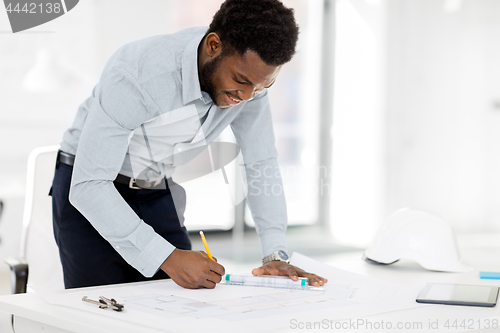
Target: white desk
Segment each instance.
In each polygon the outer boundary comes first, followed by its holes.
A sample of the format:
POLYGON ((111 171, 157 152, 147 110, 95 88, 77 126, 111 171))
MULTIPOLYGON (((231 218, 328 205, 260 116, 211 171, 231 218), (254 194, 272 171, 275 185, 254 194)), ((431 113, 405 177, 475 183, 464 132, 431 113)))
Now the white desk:
MULTIPOLYGON (((357 254, 345 254, 324 262, 346 270, 369 276, 373 276, 383 280, 415 287, 422 288, 427 282, 484 285, 491 285, 500 286, 500 280, 479 280, 479 271, 500 271, 500 241, 493 247, 477 247, 477 244, 461 250, 462 257, 474 270, 467 273, 455 273, 433 272, 424 270, 415 262, 403 260, 395 264, 386 266, 364 263, 356 259, 357 254)), ((488 308, 457 306, 435 305, 425 308, 412 309, 395 312, 381 314, 369 317, 369 321, 376 322, 384 321, 394 323, 400 322, 409 323, 423 323, 423 329, 405 329, 400 332, 500 332, 500 304, 492 308, 488 308), (468 327, 453 330, 441 327, 439 329, 429 328, 429 324, 437 321, 441 324, 445 323, 448 319, 451 324, 457 319, 459 323, 465 320, 468 327), (489 319, 498 319, 498 325, 496 329, 484 329, 485 320, 489 319)), ((371 330, 374 332, 383 330, 371 330)), ((352 330, 358 332, 361 330, 352 330)))
MULTIPOLYGON (((0 297, 0 310, 15 314, 16 333, 29 332, 119 332, 123 333, 150 332, 265 332, 289 332, 302 331, 297 328, 293 329, 291 320, 302 323, 330 318, 328 313, 322 313, 320 309, 313 314, 304 314, 282 315, 273 317, 273 327, 267 327, 257 320, 250 320, 231 322, 221 320, 217 318, 191 319, 183 318, 165 319, 149 314, 145 314, 133 324, 122 319, 129 314, 96 309, 95 314, 61 306, 48 304, 37 294, 26 294, 4 296, 0 297), (165 328, 160 330, 144 325, 152 321, 165 328)), ((442 273, 426 271, 416 263, 405 261, 389 266, 379 266, 366 263, 360 259, 361 253, 354 253, 323 258, 329 264, 342 269, 396 283, 421 288, 428 282, 436 282, 493 285, 500 285, 500 280, 479 280, 478 271, 500 271, 500 247, 482 249, 471 247, 462 250, 462 256, 475 270, 469 273, 442 273)), ((500 323, 500 304, 493 308, 468 307, 437 305, 430 305, 425 307, 380 314, 364 318, 374 325, 390 322, 392 326, 401 323, 421 323, 422 328, 397 330, 393 328, 393 332, 457 332, 461 331, 484 332, 500 332, 500 327, 496 329, 484 329, 487 320, 496 320, 500 323), (468 327, 455 329, 443 329, 442 325, 447 319, 451 325, 455 319, 459 322, 465 320, 468 327), (428 327, 437 320, 440 324, 439 328, 428 327)), ((386 331, 381 329, 364 329, 357 327, 353 332, 386 331)), ((96 287, 81 289, 90 292, 109 287, 96 287)), ((362 318, 352 317, 353 322, 362 318)), ((335 329, 323 329, 319 331, 331 331, 335 329)), ((72 291, 62 291, 67 294, 72 291)))

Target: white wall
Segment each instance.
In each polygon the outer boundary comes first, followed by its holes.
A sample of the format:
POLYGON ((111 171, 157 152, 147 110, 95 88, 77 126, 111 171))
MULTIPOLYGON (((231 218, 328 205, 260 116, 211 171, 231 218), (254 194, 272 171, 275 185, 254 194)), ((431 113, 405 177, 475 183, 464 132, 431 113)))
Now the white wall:
POLYGON ((458 233, 500 231, 500 42, 500 0, 337 0, 336 42, 334 107, 331 230, 337 241, 353 245, 366 246, 385 216, 398 209, 408 207, 434 212, 450 222, 458 233))
POLYGON ((445 1, 431 0, 388 0, 387 88, 387 198, 386 213, 405 206, 428 210, 437 213, 453 224, 457 232, 479 232, 500 230, 500 7, 500 0, 470 0, 447 2, 462 4, 456 11, 445 11, 445 1))
POLYGON ((333 143, 331 214, 331 231, 336 241, 349 245, 364 246, 370 242, 383 215, 383 208, 385 203, 384 188, 385 167, 384 126, 385 103, 386 15, 387 10, 385 1, 347 0, 336 0, 336 13, 334 88, 333 96, 334 102, 332 137, 333 143))
MULTIPOLYGON (((0 10, 0 198, 5 204, 4 213, 0 220, 0 258, 16 256, 18 252, 25 189, 26 165, 29 152, 36 147, 57 144, 61 141, 63 131, 71 124, 79 104, 88 96, 100 73, 105 62, 118 47, 129 41, 148 36, 169 32, 169 21, 165 19, 171 12, 171 1, 153 0, 140 0, 140 6, 117 0, 84 0, 65 15, 41 26, 12 35, 7 15, 5 10, 0 10), (48 63, 44 64, 57 79, 60 85, 48 91, 30 91, 25 84, 25 80, 31 70, 40 64, 39 52, 48 54, 48 63)), ((47 76, 41 81, 41 88, 47 87, 47 76)), ((0 270, 7 270, 7 265, 0 263, 0 270)))

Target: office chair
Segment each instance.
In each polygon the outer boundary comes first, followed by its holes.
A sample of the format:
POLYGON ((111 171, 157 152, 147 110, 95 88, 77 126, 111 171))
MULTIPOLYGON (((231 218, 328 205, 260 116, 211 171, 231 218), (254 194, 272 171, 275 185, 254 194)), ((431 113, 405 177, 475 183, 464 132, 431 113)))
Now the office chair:
POLYGON ((63 278, 58 249, 54 239, 52 223, 52 200, 48 194, 52 183, 57 153, 59 146, 49 146, 34 149, 29 155, 27 168, 26 195, 23 216, 19 258, 5 260, 11 270, 11 279, 12 293, 26 293, 28 283, 42 290, 57 290, 64 289, 63 278))

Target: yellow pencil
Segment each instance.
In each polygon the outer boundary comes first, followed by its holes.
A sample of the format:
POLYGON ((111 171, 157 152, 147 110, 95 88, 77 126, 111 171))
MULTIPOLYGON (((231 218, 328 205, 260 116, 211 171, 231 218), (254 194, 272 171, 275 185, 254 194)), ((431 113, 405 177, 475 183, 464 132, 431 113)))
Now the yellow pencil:
POLYGON ((214 260, 212 256, 207 243, 204 235, 203 231, 200 231, 200 235, 204 245, 206 251, 208 256, 211 260, 214 260))

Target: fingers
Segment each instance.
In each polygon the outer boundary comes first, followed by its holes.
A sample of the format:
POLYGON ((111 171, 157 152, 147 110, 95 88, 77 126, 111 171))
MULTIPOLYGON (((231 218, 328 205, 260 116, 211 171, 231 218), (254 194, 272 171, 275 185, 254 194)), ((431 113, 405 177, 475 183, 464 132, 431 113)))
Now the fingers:
POLYGON ((290 268, 286 271, 288 271, 288 277, 294 281, 298 281, 298 275, 294 268, 290 268))
POLYGON ((225 274, 225 268, 221 265, 216 262, 210 260, 208 264, 209 266, 210 271, 214 272, 219 275, 222 276, 225 274))
POLYGON ((215 288, 217 283, 218 283, 222 280, 222 276, 217 273, 210 271, 207 275, 206 279, 201 285, 201 287, 209 289, 213 289, 215 288))
POLYGON ((210 271, 207 275, 207 280, 215 283, 219 283, 222 279, 222 276, 212 271, 210 271))
POLYGON ((325 278, 318 276, 315 274, 310 273, 306 273, 302 276, 305 277, 307 277, 309 280, 309 285, 316 286, 322 286, 329 281, 325 278))
POLYGON ((209 289, 214 289, 216 287, 216 283, 212 282, 214 281, 207 280, 203 283, 202 287, 209 289))
POLYGON ((214 261, 209 259, 205 252, 199 251, 195 251, 175 249, 169 257, 164 262, 161 266, 161 269, 171 277, 173 281, 182 287, 191 289, 200 288, 214 288, 216 283, 219 283, 225 273, 225 270, 223 266, 214 261))
POLYGON ((315 274, 309 273, 299 268, 289 264, 283 262, 277 261, 272 261, 258 268, 253 269, 252 272, 253 275, 266 275, 287 276, 294 281, 297 281, 299 277, 305 277, 309 279, 309 285, 314 286, 322 286, 329 281, 328 280, 315 274))
POLYGON ((288 275, 292 280, 297 281, 299 276, 300 277, 304 277, 308 278, 309 282, 309 285, 316 286, 323 286, 328 280, 315 274, 311 273, 309 273, 297 267, 290 265, 289 264, 286 270, 288 274, 288 275))

